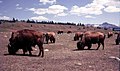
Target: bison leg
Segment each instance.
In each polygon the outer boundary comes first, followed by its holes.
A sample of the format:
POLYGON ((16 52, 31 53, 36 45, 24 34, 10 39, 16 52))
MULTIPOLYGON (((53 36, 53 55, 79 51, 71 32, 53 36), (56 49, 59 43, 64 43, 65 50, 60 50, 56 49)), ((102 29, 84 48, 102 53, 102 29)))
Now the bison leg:
POLYGON ((29 55, 32 55, 31 51, 29 49, 29 55))
POLYGON ((100 43, 98 43, 98 46, 96 50, 98 50, 100 46, 100 43))
POLYGON ((24 56, 27 51, 26 49, 23 49, 23 54, 24 56))
POLYGON ((48 44, 49 40, 50 39, 46 39, 46 43, 48 44))
POLYGON ((38 56, 40 56, 41 55, 41 57, 45 57, 44 56, 43 44, 39 44, 38 47, 39 45, 39 52, 38 56), (42 55, 40 54, 42 53, 42 55))
POLYGON ((32 55, 31 50, 32 52, 32 47, 30 46, 27 48, 29 52, 29 55, 32 55))
POLYGON ((55 37, 53 40, 53 43, 55 43, 55 37))
POLYGON ((32 52, 31 54, 32 48, 30 46, 28 49, 30 57, 32 54, 32 52))
POLYGON ((37 44, 39 48, 39 52, 38 56, 40 56, 42 52, 42 55, 41 57, 44 57, 44 52, 43 45, 43 41, 40 40, 40 38, 37 39, 37 44))
POLYGON ((118 44, 119 46, 119 40, 117 39, 115 41, 117 46, 118 44))
POLYGON ((43 46, 41 48, 42 56, 40 57, 44 57, 44 53, 43 46))
POLYGON ((104 49, 104 42, 101 43, 103 47, 103 51, 104 49))
POLYGON ((50 38, 49 37, 47 33, 46 35, 46 43, 48 44, 50 38))
POLYGON ((79 37, 77 37, 77 40, 79 40, 79 37))
POLYGON ((52 43, 55 43, 55 38, 54 37, 51 39, 52 43))
POLYGON ((92 44, 91 44, 89 46, 88 44, 88 49, 89 51, 92 46, 92 44))
POLYGON ((74 37, 74 41, 76 41, 76 37, 74 37))
POLYGON ((53 41, 51 38, 50 40, 51 44, 53 41))

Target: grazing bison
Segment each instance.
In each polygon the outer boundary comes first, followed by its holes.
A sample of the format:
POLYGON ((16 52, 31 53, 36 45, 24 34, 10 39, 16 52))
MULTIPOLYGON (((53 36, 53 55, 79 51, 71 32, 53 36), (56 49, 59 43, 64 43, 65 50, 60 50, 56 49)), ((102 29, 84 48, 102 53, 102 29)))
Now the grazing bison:
POLYGON ((120 42, 120 33, 117 34, 117 39, 115 41, 117 46, 120 42))
POLYGON ((46 42, 48 45, 49 39, 51 43, 55 43, 55 33, 53 32, 47 32, 45 36, 46 36, 46 42))
POLYGON ((8 50, 9 54, 16 54, 16 52, 20 49, 24 50, 23 51, 23 54, 25 54, 25 52, 29 51, 29 55, 32 55, 31 50, 32 52, 32 46, 35 47, 35 45, 38 45, 39 49, 39 53, 38 56, 40 56, 40 54, 42 58, 44 55, 43 45, 44 41, 44 34, 42 32, 38 32, 33 30, 25 29, 21 30, 15 32, 12 32, 11 38, 9 40, 10 43, 8 45, 8 50), (41 54, 42 52, 42 55, 41 54))
POLYGON ((67 35, 68 34, 72 33, 72 31, 67 31, 67 35))
POLYGON ((107 36, 108 36, 109 39, 112 35, 113 37, 113 32, 108 32, 107 36))
POLYGON ((81 38, 82 40, 83 32, 76 32, 74 37, 74 41, 80 40, 78 39, 81 38))
POLYGON ((61 34, 64 32, 61 30, 60 30, 56 33, 61 34))
POLYGON ((87 46, 89 50, 91 48, 92 44, 96 44, 97 43, 98 44, 97 51, 99 48, 101 43, 103 47, 103 51, 104 49, 104 43, 105 35, 103 33, 99 32, 88 32, 90 31, 86 32, 83 34, 83 37, 81 41, 77 42, 77 48, 80 49, 84 49, 85 46, 87 46))

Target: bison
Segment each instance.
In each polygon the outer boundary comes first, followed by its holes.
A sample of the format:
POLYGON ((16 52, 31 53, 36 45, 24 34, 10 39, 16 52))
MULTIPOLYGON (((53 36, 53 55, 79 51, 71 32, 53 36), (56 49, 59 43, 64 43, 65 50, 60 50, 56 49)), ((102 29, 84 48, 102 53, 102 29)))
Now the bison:
POLYGON ((112 35, 113 37, 113 32, 108 32, 107 36, 108 36, 109 39, 112 35))
POLYGON ((9 39, 8 50, 9 54, 16 54, 16 52, 20 49, 24 50, 23 51, 23 55, 24 54, 28 51, 29 51, 29 55, 32 55, 31 50, 32 52, 32 46, 35 47, 35 45, 38 45, 39 49, 39 53, 38 56, 40 56, 40 54, 42 58, 44 55, 44 51, 43 47, 44 39, 45 36, 44 33, 33 30, 25 29, 21 30, 15 32, 12 32, 11 38, 9 39), (41 54, 42 52, 42 55, 41 54))
POLYGON ((120 33, 117 34, 117 39, 115 41, 117 46, 120 42, 120 33))
POLYGON ((68 34, 72 33, 72 31, 67 31, 67 35, 68 34))
POLYGON ((77 43, 77 47, 80 51, 80 49, 84 49, 85 46, 87 46, 89 50, 91 48, 92 44, 96 44, 97 42, 98 46, 96 50, 98 50, 100 46, 101 43, 103 47, 103 51, 104 50, 104 46, 105 34, 104 34, 100 32, 91 32, 93 31, 90 32, 88 31, 84 33, 83 36, 82 40, 78 42, 77 43))
POLYGON ((51 43, 55 43, 55 33, 53 32, 47 32, 45 36, 46 36, 46 42, 48 45, 49 39, 51 43))
POLYGON ((83 32, 76 32, 74 37, 74 41, 79 40, 80 37, 82 40, 83 32))
POLYGON ((64 32, 61 30, 60 30, 56 33, 61 34, 64 32))

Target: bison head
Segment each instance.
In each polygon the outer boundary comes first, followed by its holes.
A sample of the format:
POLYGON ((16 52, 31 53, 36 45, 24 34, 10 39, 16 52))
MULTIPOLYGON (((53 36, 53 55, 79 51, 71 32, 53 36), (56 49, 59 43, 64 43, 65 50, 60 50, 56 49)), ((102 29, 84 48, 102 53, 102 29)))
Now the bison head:
POLYGON ((85 45, 82 41, 78 41, 80 42, 77 42, 77 46, 78 50, 83 50, 85 46, 85 45))
POLYGON ((8 45, 8 50, 9 54, 15 54, 16 53, 14 47, 9 44, 8 45))
POLYGON ((78 36, 74 36, 74 41, 80 40, 79 39, 79 37, 78 36))

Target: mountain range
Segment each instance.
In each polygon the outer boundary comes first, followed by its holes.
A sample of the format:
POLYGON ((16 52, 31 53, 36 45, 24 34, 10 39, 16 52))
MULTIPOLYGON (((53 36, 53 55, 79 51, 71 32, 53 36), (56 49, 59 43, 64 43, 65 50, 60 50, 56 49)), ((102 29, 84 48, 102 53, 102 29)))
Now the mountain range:
POLYGON ((116 26, 116 25, 105 22, 104 23, 99 25, 98 27, 107 28, 120 28, 120 27, 116 26))

